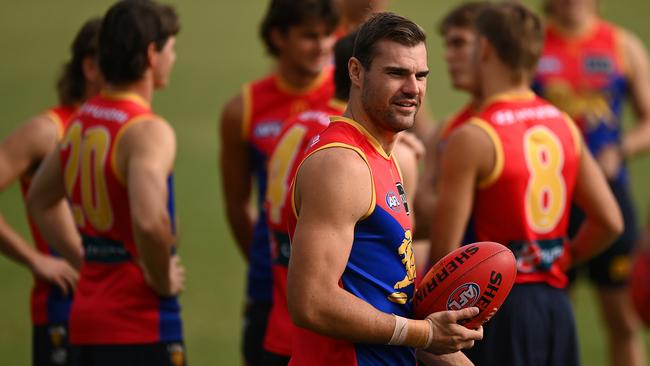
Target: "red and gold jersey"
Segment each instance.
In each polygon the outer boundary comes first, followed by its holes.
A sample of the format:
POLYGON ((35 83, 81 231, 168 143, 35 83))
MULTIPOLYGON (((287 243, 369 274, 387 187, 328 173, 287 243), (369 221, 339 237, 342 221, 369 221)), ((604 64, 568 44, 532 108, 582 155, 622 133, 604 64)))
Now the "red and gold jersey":
MULTIPOLYGON (((622 114, 625 100, 629 92, 629 86, 624 54, 621 47, 621 31, 612 24, 599 20, 582 36, 570 36, 562 32, 557 26, 551 24, 546 28, 544 49, 538 67, 533 87, 537 93, 568 114, 582 130, 586 144, 595 156, 604 146, 621 143, 623 128, 622 114)), ((625 168, 618 179, 625 179, 625 168)))
POLYGON ((473 229, 476 240, 499 242, 509 247, 517 257, 518 272, 516 283, 544 282, 554 287, 563 288, 567 282, 563 269, 568 253, 567 226, 569 209, 575 186, 581 148, 581 138, 578 130, 565 114, 547 102, 531 94, 499 96, 486 104, 469 123, 482 129, 492 141, 496 156, 494 167, 489 176, 479 182, 473 209, 473 229))
POLYGON ((265 204, 269 228, 272 260, 273 288, 273 302, 266 330, 264 344, 265 349, 276 354, 291 356, 292 339, 295 328, 289 315, 287 301, 287 276, 290 250, 287 213, 292 214, 284 208, 291 204, 289 189, 302 155, 312 138, 324 130, 330 124, 330 116, 337 116, 342 114, 345 107, 344 103, 333 100, 327 107, 320 110, 312 110, 304 112, 286 123, 277 139, 276 145, 269 160, 268 173, 269 171, 267 194, 265 204))
MULTIPOLYGON (((30 300, 31 314, 32 323, 38 326, 48 324, 58 324, 67 323, 71 301, 71 297, 63 295, 58 288, 43 280, 35 277, 30 300)), ((55 126, 58 132, 58 139, 61 139, 68 124, 77 109, 77 106, 58 106, 48 110, 44 113, 55 126)), ((36 247, 39 252, 50 255, 56 255, 45 241, 37 227, 30 216, 28 214, 28 221, 33 240, 36 247)), ((22 195, 25 201, 32 177, 31 173, 21 176, 20 182, 22 195)))
MULTIPOLYGON (((125 179, 117 169, 117 147, 123 134, 130 126, 145 120, 154 120, 165 123, 151 111, 148 103, 136 94, 107 94, 103 93, 81 106, 78 113, 69 126, 61 144, 60 153, 66 192, 77 226, 82 236, 85 255, 70 317, 70 340, 72 344, 137 344, 181 340, 180 310, 176 298, 160 298, 146 282, 139 263, 139 258, 133 235, 128 191, 125 179)), ((170 175, 168 182, 170 197, 167 203, 173 224, 172 180, 170 175)))
POLYGON ((437 146, 435 146, 438 155, 442 153, 449 137, 454 130, 459 127, 466 123, 476 112, 474 102, 470 102, 465 106, 458 112, 449 119, 447 120, 445 124, 440 127, 441 129, 437 143, 437 146))
POLYGON ((246 85, 242 93, 244 103, 243 132, 243 140, 247 142, 249 146, 252 173, 256 182, 259 212, 259 218, 255 226, 249 256, 249 266, 247 296, 251 300, 270 302, 272 297, 271 263, 266 215, 264 208, 264 200, 266 196, 267 182, 267 169, 268 159, 273 149, 276 140, 285 122, 303 112, 320 109, 327 105, 333 96, 334 90, 332 67, 327 67, 315 81, 312 85, 302 90, 296 90, 278 75, 274 74, 246 85))
MULTIPOLYGON (((353 150, 363 158, 372 173, 372 204, 364 218, 357 222, 349 258, 338 285, 383 312, 405 317, 412 317, 412 300, 414 292, 415 266, 408 206, 400 172, 394 158, 386 154, 378 141, 361 125, 350 119, 342 117, 334 117, 327 129, 312 139, 302 161, 317 151, 330 148, 343 148, 353 150)), ((301 328, 296 328, 293 339, 293 347, 290 365, 415 365, 414 349, 376 344, 361 344, 323 336, 301 328)), ((289 217, 289 235, 293 236, 296 224, 296 215, 293 204, 286 209, 295 214, 289 217)))

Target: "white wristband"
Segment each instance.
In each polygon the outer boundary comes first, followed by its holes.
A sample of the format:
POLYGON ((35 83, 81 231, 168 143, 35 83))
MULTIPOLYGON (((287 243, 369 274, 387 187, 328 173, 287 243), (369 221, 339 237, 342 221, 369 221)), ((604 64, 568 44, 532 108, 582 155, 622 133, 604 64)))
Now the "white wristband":
POLYGON ((392 337, 388 343, 388 345, 403 345, 406 340, 407 335, 408 331, 408 323, 407 319, 396 315, 394 315, 396 321, 395 326, 392 337))

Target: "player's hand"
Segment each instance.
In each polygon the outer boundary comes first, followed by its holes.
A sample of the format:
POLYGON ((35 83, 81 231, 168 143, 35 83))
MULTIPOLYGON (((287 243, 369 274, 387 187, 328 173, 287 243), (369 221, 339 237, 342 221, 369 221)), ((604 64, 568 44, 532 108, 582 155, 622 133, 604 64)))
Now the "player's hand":
POLYGON ((596 158, 597 161, 603 172, 605 176, 608 180, 613 180, 618 176, 622 163, 622 156, 621 151, 618 145, 611 144, 603 148, 599 153, 596 158))
POLYGON ((185 267, 181 265, 179 256, 173 255, 170 259, 170 267, 169 271, 170 277, 170 286, 168 296, 176 296, 180 294, 184 290, 185 276, 185 267))
POLYGON ((36 277, 53 284, 57 286, 62 292, 66 296, 73 291, 79 278, 79 273, 65 260, 52 256, 39 254, 32 265, 32 270, 36 277))
POLYGON ((402 143, 405 146, 411 149, 414 153, 417 160, 420 160, 423 155, 424 157, 426 150, 425 146, 419 138, 413 133, 406 131, 402 131, 398 136, 398 143, 402 143))
POLYGON ((432 344, 424 350, 438 355, 453 353, 463 349, 471 348, 476 340, 481 340, 483 337, 483 328, 481 327, 476 330, 469 330, 457 322, 465 319, 469 320, 479 314, 479 310, 476 306, 455 311, 443 311, 430 314, 427 318, 430 322, 432 333, 432 344))

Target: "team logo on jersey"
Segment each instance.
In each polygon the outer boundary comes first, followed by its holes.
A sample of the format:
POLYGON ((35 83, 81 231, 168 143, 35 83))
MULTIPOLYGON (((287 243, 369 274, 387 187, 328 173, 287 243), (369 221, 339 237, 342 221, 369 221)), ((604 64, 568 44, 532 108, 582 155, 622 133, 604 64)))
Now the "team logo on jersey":
POLYGON ((388 191, 385 198, 386 202, 386 203, 391 210, 398 212, 401 208, 401 203, 394 191, 388 191))
POLYGON ((398 248, 398 253, 401 258, 401 261, 404 266, 406 273, 403 279, 395 283, 394 289, 399 291, 394 292, 387 297, 389 301, 399 304, 405 304, 408 302, 409 298, 408 294, 400 290, 409 286, 414 283, 416 272, 413 247, 412 244, 412 233, 409 229, 404 232, 404 238, 401 244, 398 248))
POLYGON ((548 271, 552 266, 564 253, 563 239, 547 239, 549 240, 529 241, 516 241, 510 242, 510 247, 515 255, 518 273, 531 273, 543 271, 548 271))
POLYGON ((259 123, 255 125, 253 132, 253 136, 256 138, 260 138, 275 137, 280 133, 282 126, 282 122, 277 120, 273 120, 271 121, 264 121, 259 123))
POLYGON ((614 70, 613 60, 609 56, 596 55, 586 56, 583 61, 583 65, 584 69, 587 73, 596 74, 608 74, 613 72, 614 70))
POLYGON ((544 56, 539 59, 537 70, 538 74, 557 73, 561 72, 562 68, 562 64, 560 60, 556 57, 552 56, 544 56))
POLYGON ((447 305, 447 310, 459 310, 464 308, 473 306, 479 298, 480 292, 480 287, 475 283, 466 283, 460 286, 453 291, 448 298, 447 305))
POLYGON ((320 134, 314 136, 310 141, 307 146, 307 149, 309 149, 313 147, 315 145, 320 141, 320 134))
POLYGON ((408 207, 407 197, 404 189, 401 183, 402 182, 397 182, 396 185, 397 190, 403 203, 406 214, 408 215, 410 214, 409 205, 408 207))

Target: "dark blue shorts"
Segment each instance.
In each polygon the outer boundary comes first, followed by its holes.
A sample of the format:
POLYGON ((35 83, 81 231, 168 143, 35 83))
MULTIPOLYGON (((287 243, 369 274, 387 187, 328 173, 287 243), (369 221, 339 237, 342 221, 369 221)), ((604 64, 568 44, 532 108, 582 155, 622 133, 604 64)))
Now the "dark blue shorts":
POLYGON ((71 346, 71 365, 76 366, 113 366, 117 365, 124 366, 187 366, 186 354, 183 342, 160 342, 162 343, 127 345, 85 345, 79 346, 75 345, 71 346))
MULTIPOLYGON (((600 287, 616 288, 627 285, 630 276, 631 266, 631 258, 637 239, 637 230, 635 210, 632 203, 629 190, 624 183, 610 183, 610 186, 622 212, 625 225, 624 233, 606 250, 579 267, 570 270, 568 274, 570 281, 574 282, 578 274, 583 271, 587 272, 590 280, 596 285, 600 287)), ((580 209, 573 205, 569 222, 569 236, 573 237, 577 232, 584 219, 584 215, 580 209)))
POLYGON ((32 366, 66 366, 70 365, 70 349, 68 341, 68 329, 67 324, 48 324, 50 325, 34 326, 33 329, 32 366))
POLYGON ((244 358, 248 366, 254 366, 263 365, 263 356, 266 352, 263 348, 263 344, 269 316, 272 304, 267 301, 251 301, 246 306, 244 317, 243 342, 242 346, 244 358))
POLYGON ((497 313, 488 323, 484 324, 484 339, 475 343, 473 348, 464 352, 477 366, 579 366, 579 353, 574 319, 571 304, 565 291, 551 287, 545 284, 523 284, 515 285, 504 303, 497 313))

